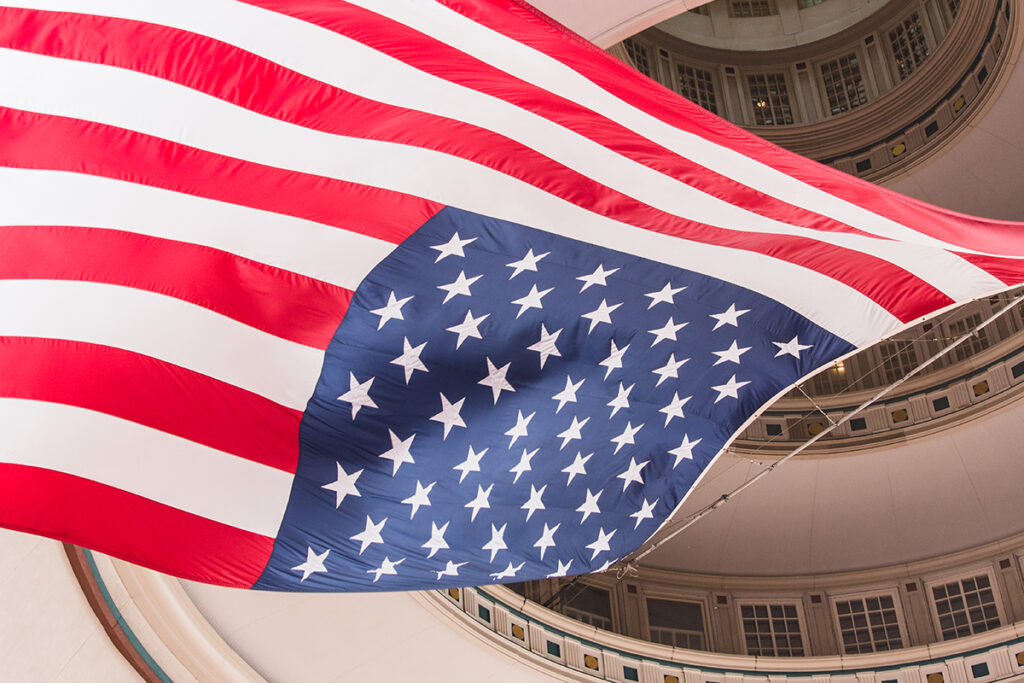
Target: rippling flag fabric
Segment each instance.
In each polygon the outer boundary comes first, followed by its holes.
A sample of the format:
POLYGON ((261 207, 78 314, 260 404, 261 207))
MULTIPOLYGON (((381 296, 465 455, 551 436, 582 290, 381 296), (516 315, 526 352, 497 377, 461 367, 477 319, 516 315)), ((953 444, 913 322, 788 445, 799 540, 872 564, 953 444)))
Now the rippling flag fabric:
POLYGON ((313 591, 418 589, 530 579, 595 571, 630 554, 668 518, 721 450, 763 406, 810 372, 929 314, 1021 283, 1021 225, 959 215, 874 187, 761 141, 676 96, 514 0, 176 0, 38 0, 0 9, 0 524, 81 544, 178 576, 231 586, 313 591))

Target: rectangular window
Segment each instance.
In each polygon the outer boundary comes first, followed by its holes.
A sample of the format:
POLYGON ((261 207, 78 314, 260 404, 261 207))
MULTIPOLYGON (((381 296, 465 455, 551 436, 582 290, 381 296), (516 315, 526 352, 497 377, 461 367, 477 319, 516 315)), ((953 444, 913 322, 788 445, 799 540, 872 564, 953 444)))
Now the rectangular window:
POLYGON ((651 77, 652 71, 647 48, 630 38, 623 40, 623 44, 629 57, 636 69, 646 76, 651 77))
POLYGON ((652 642, 688 649, 707 650, 704 626, 703 609, 700 603, 667 600, 648 598, 647 602, 648 616, 652 642))
POLYGON ((974 577, 961 579, 931 587, 935 607, 943 640, 949 640, 987 631, 999 627, 1001 623, 989 575, 983 574, 974 577))
POLYGON ((564 614, 569 617, 605 630, 612 630, 612 620, 610 595, 608 591, 589 586, 583 586, 582 589, 572 589, 571 598, 564 609, 564 614))
MULTIPOLYGON (((953 352, 959 362, 964 360, 989 347, 990 343, 987 334, 987 328, 982 328, 972 337, 968 339, 954 349, 953 352)), ((981 323, 982 319, 981 313, 975 313, 960 320, 949 324, 949 335, 955 338, 970 331, 981 323)))
POLYGON ((849 111, 867 102, 867 97, 856 53, 852 53, 820 65, 822 77, 831 114, 835 115, 841 113, 849 111))
POLYGON ((911 341, 881 342, 878 347, 882 358, 882 364, 880 370, 882 374, 882 382, 890 384, 904 377, 918 365, 918 360, 915 348, 911 341))
POLYGON ((796 606, 792 604, 752 604, 740 606, 746 654, 753 656, 804 656, 804 651, 799 620, 796 606))
POLYGON ((894 598, 890 595, 842 600, 836 600, 835 605, 841 642, 845 654, 855 654, 877 652, 902 648, 903 644, 894 598))
POLYGON ((951 16, 954 18, 958 15, 961 6, 962 0, 948 0, 948 5, 951 16))
POLYGON ((919 15, 916 11, 902 22, 889 31, 888 35, 892 52, 900 79, 903 80, 910 76, 925 60, 929 53, 919 15))
POLYGON ((822 3, 825 0, 800 0, 800 8, 808 8, 822 3))
POLYGON ((752 74, 747 77, 756 125, 785 125, 794 123, 785 76, 782 72, 772 74, 752 74))
POLYGON ((682 96, 709 111, 717 114, 717 109, 714 86, 711 72, 681 64, 676 65, 678 79, 679 91, 682 96))
POLYGON ((774 4, 771 0, 730 0, 729 5, 729 15, 732 17, 759 17, 777 14, 774 4))

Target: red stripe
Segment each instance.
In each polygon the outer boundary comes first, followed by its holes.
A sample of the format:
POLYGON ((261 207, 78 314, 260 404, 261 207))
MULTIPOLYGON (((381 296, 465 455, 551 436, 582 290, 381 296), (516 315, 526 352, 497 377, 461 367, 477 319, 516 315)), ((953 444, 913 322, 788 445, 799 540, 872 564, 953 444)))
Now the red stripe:
POLYGON ((1016 285, 1024 282, 1024 265, 1020 259, 1001 258, 993 256, 959 253, 962 258, 993 275, 1007 285, 1016 285))
POLYGON ((318 3, 305 3, 301 11, 294 10, 292 3, 280 0, 245 0, 251 3, 306 20, 351 38, 437 77, 506 101, 551 120, 623 156, 734 205, 765 217, 812 229, 866 235, 863 231, 782 201, 744 185, 682 157, 636 133, 568 99, 558 96, 491 66, 427 35, 363 9, 330 0, 318 3))
MULTIPOLYGON (((220 64, 219 72, 273 74, 261 80, 260 112, 282 116, 282 107, 291 113, 287 119, 300 124, 331 121, 331 132, 441 149, 517 177, 584 208, 631 225, 697 241, 763 253, 816 271, 838 280, 868 296, 904 322, 916 318, 924 312, 948 305, 950 299, 922 280, 881 259, 807 238, 738 232, 707 226, 660 211, 604 186, 502 136, 471 126, 348 96, 342 111, 321 108, 303 109, 306 101, 336 101, 344 92, 327 99, 311 90, 328 88, 243 51, 203 37, 179 32, 190 49, 188 60, 166 59, 169 64, 194 64, 194 53, 203 54, 203 62, 220 64), (905 282, 908 288, 901 292, 877 286, 878 279, 905 282)), ((0 162, 15 165, 46 165, 107 175, 122 173, 106 150, 129 143, 133 157, 162 161, 169 145, 179 157, 195 157, 202 177, 221 179, 224 157, 118 128, 55 117, 28 115, 36 118, 32 130, 18 131, 15 121, 9 136, 17 135, 27 140, 12 151, 0 150, 0 162), (76 140, 71 151, 60 138, 76 140)), ((189 73, 206 70, 177 70, 138 61, 135 44, 125 45, 107 39, 97 53, 87 52, 95 60, 114 59, 117 65, 151 70, 157 76, 183 79, 186 85, 212 88, 211 94, 231 99, 241 88, 212 83, 198 83, 189 73)), ((273 177, 305 176, 231 159, 236 176, 268 173, 273 177)), ((164 186, 174 183, 173 177, 152 179, 137 163, 131 169, 133 181, 164 186)), ((138 40, 135 22, 110 21, 115 36, 118 30, 138 40)), ((147 36, 147 45, 170 36, 147 36)), ((44 45, 62 45, 61 41, 49 40, 44 45)), ((205 188, 194 188, 195 194, 206 192, 205 188)), ((172 169, 160 169, 170 176, 172 169)))
POLYGON ((87 479, 42 468, 0 463, 0 526, 45 536, 87 547, 163 572, 191 580, 240 588, 250 588, 260 576, 272 552, 274 539, 235 528, 87 479))
POLYGON ((635 71, 596 47, 546 20, 542 15, 519 0, 436 0, 442 4, 479 23, 548 55, 576 71, 617 97, 669 124, 736 151, 831 194, 935 238, 970 249, 1024 257, 1024 231, 1021 223, 980 218, 943 209, 871 184, 778 147, 715 116, 635 71))
POLYGON ((61 226, 16 226, 0 228, 0 252, 8 257, 0 261, 0 279, 53 279, 103 282, 156 292, 196 304, 285 339, 322 349, 327 347, 351 300, 352 292, 334 285, 208 247, 116 230, 61 226))
POLYGON ((406 194, 245 161, 112 126, 91 122, 0 107, 0 166, 70 171, 118 179, 312 220, 398 244, 444 206, 406 194))
POLYGON ((77 406, 132 421, 245 459, 292 473, 296 471, 299 449, 299 429, 302 413, 275 403, 259 395, 184 368, 143 355, 108 346, 57 339, 0 336, 0 396, 45 401, 77 406))

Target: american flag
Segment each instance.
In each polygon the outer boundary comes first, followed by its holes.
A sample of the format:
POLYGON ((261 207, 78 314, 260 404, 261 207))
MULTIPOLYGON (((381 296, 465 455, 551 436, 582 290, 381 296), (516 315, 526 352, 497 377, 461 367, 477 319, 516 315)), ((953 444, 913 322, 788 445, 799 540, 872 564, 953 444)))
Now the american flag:
POLYGON ((940 309, 1003 290, 1024 280, 1021 225, 958 215, 863 183, 750 136, 644 78, 515 0, 180 0, 39 0, 0 11, 0 524, 78 543, 187 579, 276 590, 405 590, 569 575, 601 569, 629 554, 666 520, 719 452, 760 408, 808 373, 940 309))

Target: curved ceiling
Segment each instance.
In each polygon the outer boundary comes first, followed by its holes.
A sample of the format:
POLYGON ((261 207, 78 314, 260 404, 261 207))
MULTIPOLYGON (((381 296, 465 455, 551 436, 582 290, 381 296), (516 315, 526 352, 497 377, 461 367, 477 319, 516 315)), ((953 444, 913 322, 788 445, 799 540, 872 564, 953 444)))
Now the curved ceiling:
POLYGON ((707 0, 631 0, 627 3, 620 0, 533 0, 531 4, 551 17, 601 47, 606 48, 659 22, 711 1, 707 0))
MULTIPOLYGON (((814 575, 898 565, 968 549, 1024 532, 1019 493, 1024 489, 1024 474, 1017 448, 1024 439, 1023 399, 1018 399, 999 410, 939 434, 849 456, 798 456, 645 558, 643 565, 664 569, 721 575, 814 575)), ((758 472, 764 466, 742 456, 726 453, 715 463, 675 517, 679 520, 708 504, 758 472)))

